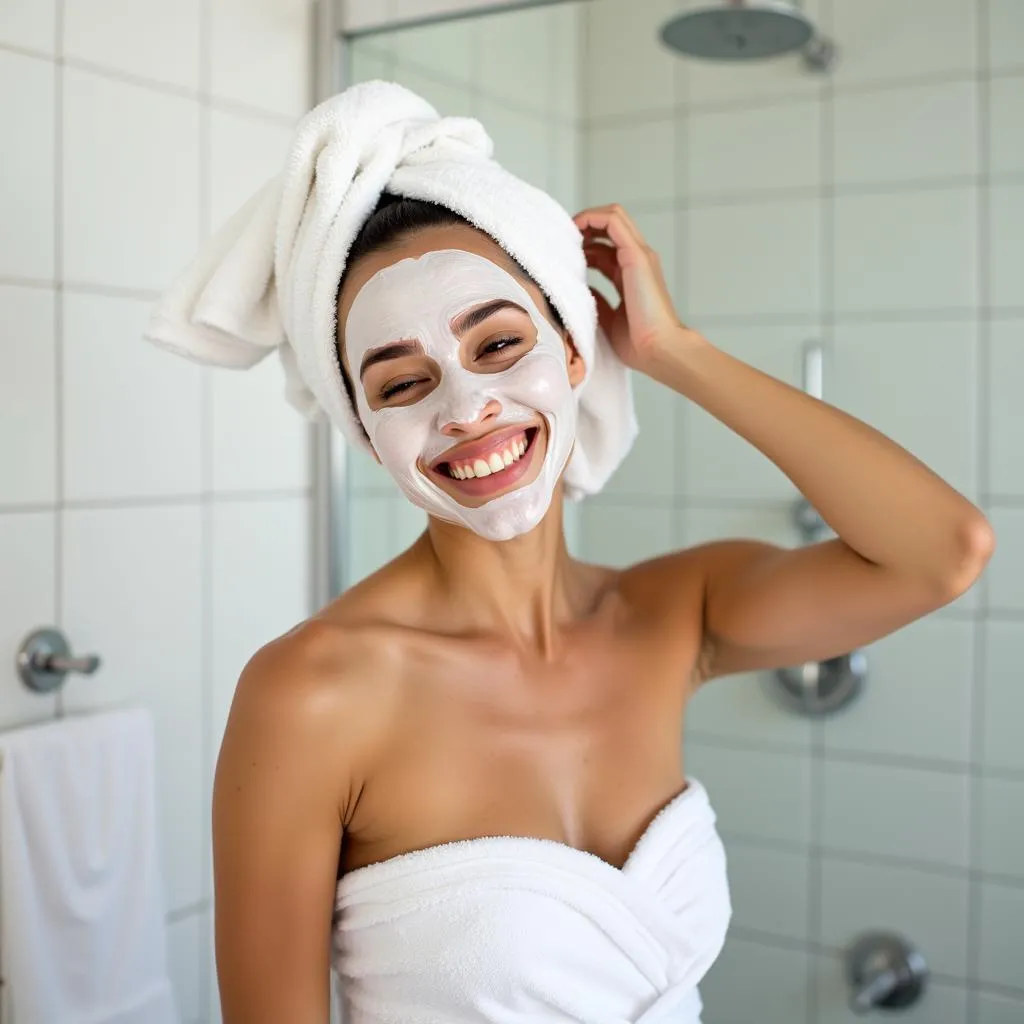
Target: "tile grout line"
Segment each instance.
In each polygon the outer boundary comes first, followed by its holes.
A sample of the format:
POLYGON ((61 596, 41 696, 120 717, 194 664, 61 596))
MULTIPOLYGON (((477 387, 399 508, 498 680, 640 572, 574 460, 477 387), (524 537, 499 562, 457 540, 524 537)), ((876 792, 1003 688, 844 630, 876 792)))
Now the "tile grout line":
MULTIPOLYGON (((975 213, 976 275, 977 301, 980 308, 989 308, 989 235, 988 222, 990 202, 988 179, 991 169, 989 154, 990 132, 990 87, 988 41, 989 10, 987 0, 976 0, 976 149, 979 177, 975 213)), ((981 839, 984 788, 982 774, 973 772, 968 782, 968 858, 967 953, 967 1024, 976 1024, 980 1014, 978 993, 982 928, 981 911, 982 884, 978 876, 982 859, 981 839)), ((978 495, 987 495, 990 491, 988 464, 990 434, 988 414, 989 406, 990 326, 986 318, 979 317, 976 330, 975 390, 976 456, 975 478, 978 495)), ((979 582, 979 602, 982 613, 974 623, 973 684, 970 691, 969 759, 973 765, 979 765, 984 754, 984 682, 986 667, 986 613, 989 608, 987 573, 979 582)))
MULTIPOLYGON (((827 72, 816 97, 819 137, 819 264, 821 268, 819 287, 819 323, 826 354, 826 369, 831 365, 828 356, 831 349, 834 323, 834 204, 831 195, 834 176, 834 160, 832 138, 834 119, 833 82, 827 72)), ((824 874, 823 856, 825 791, 825 733, 828 720, 817 718, 810 723, 810 748, 808 752, 810 816, 810 841, 807 852, 808 860, 807 894, 808 938, 817 945, 821 938, 824 874)), ((807 955, 807 1024, 815 1024, 820 1016, 822 996, 817 956, 807 955)), ((831 32, 833 10, 829 0, 823 0, 821 15, 827 32, 831 32)))
MULTIPOLYGON (((213 435, 213 396, 211 367, 201 369, 200 408, 200 565, 200 639, 201 695, 200 740, 202 765, 201 778, 201 820, 195 823, 200 837, 200 869, 201 891, 207 912, 203 914, 204 927, 195 951, 200 1012, 201 1019, 206 1019, 211 1001, 214 972, 210 936, 213 926, 212 855, 211 817, 213 762, 213 529, 214 487, 212 457, 213 435)), ((212 69, 212 0, 201 0, 199 32, 199 75, 200 93, 197 154, 198 160, 198 199, 197 218, 200 239, 205 239, 210 231, 211 211, 211 130, 212 108, 208 98, 212 69)))
MULTIPOLYGON (((55 499, 54 536, 55 575, 54 608, 55 625, 66 631, 64 599, 66 520, 67 509, 64 485, 66 452, 64 441, 65 397, 64 360, 65 340, 64 292, 64 114, 65 69, 62 62, 64 42, 65 0, 55 0, 54 78, 55 82, 54 101, 54 290, 53 294, 55 399, 54 404, 55 499)), ((57 690, 54 701, 54 713, 59 717, 65 713, 64 691, 62 687, 57 690)))

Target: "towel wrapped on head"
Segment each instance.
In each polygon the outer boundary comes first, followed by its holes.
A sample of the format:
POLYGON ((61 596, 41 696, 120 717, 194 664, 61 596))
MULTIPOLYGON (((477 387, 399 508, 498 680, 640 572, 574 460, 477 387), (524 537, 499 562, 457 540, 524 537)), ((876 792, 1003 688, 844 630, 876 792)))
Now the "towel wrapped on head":
POLYGON ((627 453, 637 433, 629 376, 597 325, 596 305, 587 283, 581 235, 571 217, 550 195, 510 174, 493 159, 493 143, 477 119, 442 116, 424 99, 396 83, 372 81, 357 84, 312 109, 296 127, 284 169, 212 236, 197 257, 159 303, 145 334, 148 340, 198 362, 233 368, 249 368, 277 349, 285 369, 288 400, 311 419, 326 414, 353 445, 369 445, 344 386, 337 348, 337 293, 350 247, 384 192, 435 202, 457 213, 497 242, 536 282, 561 317, 586 365, 586 379, 578 388, 577 441, 565 474, 566 495, 575 498, 599 491, 627 453))

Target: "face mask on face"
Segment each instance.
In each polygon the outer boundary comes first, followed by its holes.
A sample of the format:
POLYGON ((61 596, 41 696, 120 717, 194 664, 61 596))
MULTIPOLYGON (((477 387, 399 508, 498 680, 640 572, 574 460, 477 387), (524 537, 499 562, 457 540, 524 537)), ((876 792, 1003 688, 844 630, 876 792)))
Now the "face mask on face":
POLYGON ((408 404, 371 409, 361 382, 355 383, 358 411, 377 455, 409 499, 434 517, 466 527, 489 540, 506 540, 535 528, 548 510, 556 484, 572 451, 576 430, 576 401, 567 373, 564 343, 518 280, 483 256, 461 250, 440 250, 398 262, 377 273, 360 289, 343 328, 349 364, 357 379, 366 353, 397 341, 416 341, 441 376, 431 392, 408 404), (497 372, 477 372, 464 368, 460 341, 450 328, 454 319, 470 309, 496 299, 508 299, 527 311, 536 329, 536 343, 512 365, 497 372), (453 451, 455 471, 477 464, 474 476, 463 483, 454 478, 444 491, 431 466, 466 440, 441 431, 448 425, 472 427, 490 403, 492 415, 486 426, 486 432, 515 433, 515 426, 535 426, 539 412, 547 427, 546 447, 536 445, 538 431, 529 431, 530 446, 522 453, 514 438, 498 450, 464 461, 453 451), (514 489, 471 508, 452 495, 484 495, 507 485, 514 489), (515 486, 517 478, 530 479, 538 453, 544 459, 531 483, 515 486))

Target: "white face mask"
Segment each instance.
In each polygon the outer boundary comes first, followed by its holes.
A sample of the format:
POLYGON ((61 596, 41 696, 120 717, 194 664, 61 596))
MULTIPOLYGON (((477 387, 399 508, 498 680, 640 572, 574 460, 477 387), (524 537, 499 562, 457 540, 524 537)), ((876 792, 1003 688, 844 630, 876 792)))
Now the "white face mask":
MULTIPOLYGON (((418 258, 407 258, 376 273, 358 292, 344 325, 344 338, 360 417, 380 460, 410 500, 431 515, 468 528, 489 540, 506 540, 535 528, 547 512, 555 487, 571 453, 576 433, 576 400, 568 377, 563 339, 538 309, 523 285, 494 262, 470 252, 454 249, 431 251, 418 258), (463 444, 465 439, 441 432, 446 425, 473 426, 490 402, 493 416, 486 425, 487 434, 517 425, 536 425, 538 412, 547 424, 547 444, 536 479, 473 508, 463 504, 436 483, 431 466, 447 452, 463 444), (449 326, 460 314, 494 299, 507 299, 526 309, 538 333, 535 345, 507 369, 489 373, 469 371, 462 365, 460 341, 449 326), (441 372, 439 381, 429 393, 410 404, 371 409, 359 378, 362 361, 368 351, 400 341, 416 341, 441 372)), ((530 473, 539 449, 535 437, 524 454, 513 441, 479 459, 469 459, 476 476, 464 484, 452 479, 451 492, 496 489, 530 473), (481 460, 492 473, 485 477, 481 460)), ((464 463, 456 457, 454 464, 460 474, 464 463)))

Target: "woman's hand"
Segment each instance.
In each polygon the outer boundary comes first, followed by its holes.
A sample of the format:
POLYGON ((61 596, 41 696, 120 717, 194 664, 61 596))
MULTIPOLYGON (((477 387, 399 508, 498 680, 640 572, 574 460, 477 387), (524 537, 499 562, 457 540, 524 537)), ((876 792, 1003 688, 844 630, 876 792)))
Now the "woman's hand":
POLYGON ((681 323, 666 285, 659 256, 647 243, 634 222, 619 204, 611 204, 585 209, 574 216, 574 221, 584 236, 584 249, 587 265, 609 279, 619 293, 620 302, 614 309, 601 293, 591 287, 597 303, 599 321, 620 360, 632 369, 649 373, 667 351, 699 338, 681 323))

